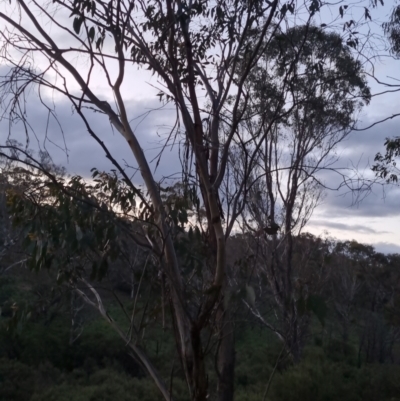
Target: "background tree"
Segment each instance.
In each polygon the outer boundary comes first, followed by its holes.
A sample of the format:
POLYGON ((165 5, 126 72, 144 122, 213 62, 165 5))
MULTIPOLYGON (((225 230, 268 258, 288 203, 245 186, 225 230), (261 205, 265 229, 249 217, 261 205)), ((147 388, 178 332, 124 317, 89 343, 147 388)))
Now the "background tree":
POLYGON ((370 94, 361 63, 352 56, 349 47, 343 43, 339 35, 325 32, 316 26, 305 25, 277 33, 266 53, 251 74, 247 83, 248 90, 251 95, 245 114, 247 119, 243 123, 243 136, 238 146, 242 151, 243 165, 252 167, 247 180, 248 201, 244 201, 243 225, 255 234, 256 241, 251 246, 258 255, 257 269, 263 271, 279 308, 281 320, 276 330, 285 341, 294 357, 298 359, 301 346, 302 331, 306 317, 299 314, 300 305, 307 296, 301 276, 302 265, 307 259, 306 255, 295 257, 294 236, 300 234, 320 200, 324 184, 320 180, 319 172, 329 168, 335 160, 334 149, 349 134, 356 124, 358 113, 364 104, 369 102, 370 94), (243 144, 247 138, 257 138, 257 150, 251 154, 243 144))

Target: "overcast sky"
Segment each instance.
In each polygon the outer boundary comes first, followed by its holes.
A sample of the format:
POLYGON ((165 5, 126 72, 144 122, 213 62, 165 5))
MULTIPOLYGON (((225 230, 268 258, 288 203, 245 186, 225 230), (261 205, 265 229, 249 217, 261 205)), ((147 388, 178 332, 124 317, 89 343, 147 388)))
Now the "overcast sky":
MULTIPOLYGON (((316 211, 305 231, 318 235, 327 235, 340 239, 351 239, 374 245, 377 250, 384 252, 400 252, 400 189, 375 185, 369 195, 360 202, 355 202, 354 195, 345 190, 337 191, 327 191, 325 199, 316 211)), ((89 176, 92 166, 104 171, 112 168, 99 145, 90 137, 78 116, 74 115, 69 102, 56 98, 55 103, 57 117, 63 128, 63 134, 54 120, 50 119, 47 127, 47 112, 37 99, 31 98, 28 110, 30 122, 38 137, 42 139, 46 132, 48 137, 45 145, 56 163, 65 166, 70 174, 89 176), (66 141, 67 152, 65 152, 64 137, 66 141)), ((128 101, 128 108, 133 127, 149 159, 154 159, 160 150, 160 145, 169 133, 175 121, 175 110, 170 107, 160 108, 161 104, 156 96, 157 79, 146 74, 131 70, 132 82, 124 91, 125 97, 128 101)), ((386 137, 399 135, 400 119, 393 119, 365 131, 352 133, 340 146, 336 152, 340 156, 337 167, 357 168, 360 174, 371 176, 370 167, 377 152, 384 151, 383 145, 386 137)), ((131 166, 130 173, 135 174, 133 157, 120 135, 112 130, 107 118, 95 114, 90 120, 95 130, 121 164, 131 166)), ((359 126, 367 126, 378 120, 400 112, 400 94, 396 94, 375 97, 369 106, 362 111, 359 126)), ((166 148, 156 172, 158 178, 180 173, 180 166, 178 146, 172 149, 166 148)), ((376 68, 379 79, 388 80, 388 76, 399 76, 400 62, 389 59, 382 59, 376 68)), ((339 182, 336 174, 325 174, 321 177, 327 187, 335 187, 339 182)), ((21 125, 13 131, 12 137, 25 143, 25 135, 21 125)), ((0 126, 0 141, 4 142, 8 133, 7 121, 1 121, 0 126)), ((34 135, 30 135, 30 148, 37 148, 38 142, 43 149, 43 140, 36 141, 34 135)), ((99 78, 96 83, 96 90, 102 93, 103 81, 99 78)), ((374 93, 383 90, 371 81, 374 93)), ((384 21, 388 8, 380 12, 384 21)), ((0 66, 0 75, 7 69, 0 66)), ((138 174, 133 180, 141 182, 138 174)), ((157 166, 153 161, 153 170, 157 166)))

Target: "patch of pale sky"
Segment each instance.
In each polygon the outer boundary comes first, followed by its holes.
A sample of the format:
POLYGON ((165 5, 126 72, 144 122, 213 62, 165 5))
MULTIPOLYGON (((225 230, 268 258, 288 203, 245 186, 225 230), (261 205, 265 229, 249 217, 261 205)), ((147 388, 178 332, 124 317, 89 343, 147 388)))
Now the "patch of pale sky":
POLYGON ((361 243, 369 244, 375 246, 379 251, 381 243, 386 243, 385 252, 400 253, 400 231, 398 222, 393 221, 393 217, 389 218, 380 218, 376 220, 361 218, 332 219, 328 218, 330 213, 326 212, 321 215, 324 219, 315 224, 315 215, 311 220, 305 230, 313 234, 318 236, 325 232, 329 233, 329 236, 343 241, 350 240, 355 240, 361 243), (363 230, 361 226, 365 227, 363 230))

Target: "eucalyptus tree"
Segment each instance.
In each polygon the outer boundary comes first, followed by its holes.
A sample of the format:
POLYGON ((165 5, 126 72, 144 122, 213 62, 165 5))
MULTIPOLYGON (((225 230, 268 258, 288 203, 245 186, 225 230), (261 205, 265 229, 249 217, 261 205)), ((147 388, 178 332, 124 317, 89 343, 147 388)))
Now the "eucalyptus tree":
MULTIPOLYGON (((41 206, 51 218, 44 227, 27 216, 38 216, 35 203, 30 206, 14 197, 14 216, 24 215, 32 225, 28 242, 36 253, 31 262, 33 267, 60 267, 57 247, 72 247, 76 251, 92 244, 102 261, 101 269, 107 269, 107 259, 118 256, 118 242, 114 241, 117 219, 99 216, 114 216, 117 208, 128 219, 140 222, 130 233, 129 239, 150 250, 165 281, 171 311, 175 339, 191 400, 204 400, 214 394, 208 383, 209 374, 205 359, 208 348, 204 335, 210 330, 216 341, 217 400, 232 400, 234 390, 234 346, 233 325, 224 299, 226 284, 226 241, 247 204, 249 173, 258 167, 260 145, 269 143, 269 130, 243 139, 241 127, 254 94, 248 81, 266 54, 277 52, 277 35, 300 24, 310 28, 322 8, 329 7, 320 1, 240 0, 193 1, 173 0, 132 1, 124 0, 76 0, 32 1, 18 0, 2 5, 0 16, 3 26, 1 56, 4 74, 1 79, 2 103, 10 123, 21 122, 30 133, 24 101, 29 88, 34 87, 38 99, 48 111, 50 117, 56 116, 52 100, 62 97, 68 100, 90 135, 114 165, 116 172, 110 175, 95 173, 99 182, 90 189, 78 177, 62 183, 41 164, 34 164, 47 178, 49 199, 58 212, 47 204, 41 206), (124 93, 131 92, 135 78, 131 68, 132 64, 140 69, 149 70, 158 78, 160 100, 176 106, 180 130, 176 134, 186 146, 183 174, 183 196, 168 192, 166 197, 157 182, 130 120, 131 114, 124 93), (102 136, 90 123, 91 112, 107 116, 112 128, 121 134, 132 153, 146 189, 140 190, 104 144, 102 136), (179 230, 187 230, 189 224, 201 244, 202 262, 184 268, 178 254, 179 230), (236 175, 236 190, 228 200, 222 198, 222 185, 226 183, 231 152, 239 142, 250 159, 236 175), (61 222, 68 216, 79 220, 67 225, 68 236, 64 235, 61 222), (94 221, 104 235, 90 235, 94 221), (93 77, 96 72, 103 85, 100 91, 93 77), (76 67, 76 59, 86 60, 86 67, 76 67), (96 201, 96 196, 103 197, 108 194, 108 199, 96 201), (187 209, 194 214, 189 220, 187 209), (208 102, 202 101, 205 92, 208 102), (229 202, 229 214, 225 211, 229 202)), ((172 398, 170 390, 144 351, 133 339, 122 332, 103 307, 100 295, 90 283, 89 269, 85 264, 74 270, 74 261, 70 266, 61 265, 60 278, 71 284, 87 302, 95 306, 119 333, 155 382, 166 400, 172 398), (85 291, 75 283, 85 284, 85 291)), ((338 18, 343 29, 342 39, 349 46, 357 47, 356 23, 351 17, 352 6, 359 6, 355 3, 334 5, 333 20, 323 24, 323 29, 336 29, 338 18)), ((291 82, 305 47, 300 44, 288 49, 279 79, 286 84, 285 91, 298 90, 308 81, 291 82)), ((302 180, 306 171, 297 164, 291 174, 296 181, 302 180)), ((294 105, 292 114, 293 124, 301 121, 300 106, 294 105)), ((292 230, 291 215, 284 222, 286 233, 292 230)), ((366 20, 370 18, 369 3, 363 11, 366 20)), ((265 97, 266 110, 275 99, 265 97)), ((315 115, 304 129, 319 121, 315 115)), ((2 145, 3 154, 12 148, 2 145)), ((298 183, 290 199, 298 193, 298 183)), ((309 143, 304 139, 299 148, 309 143)), ((267 175, 271 166, 266 165, 267 175)))
POLYGON ((274 330, 286 344, 295 358, 299 357, 304 318, 299 311, 305 298, 309 295, 301 281, 302 264, 307 263, 306 251, 302 257, 294 253, 294 237, 300 234, 321 198, 323 189, 330 186, 330 182, 324 182, 322 172, 330 169, 337 159, 334 152, 337 145, 346 138, 356 125, 358 114, 364 105, 368 104, 371 95, 362 63, 352 55, 350 47, 344 43, 338 34, 325 32, 319 27, 304 25, 277 32, 269 47, 269 52, 262 55, 257 65, 252 71, 245 87, 251 95, 245 114, 247 118, 242 124, 243 139, 239 146, 249 138, 260 138, 257 149, 249 156, 249 151, 243 147, 242 158, 251 165, 250 157, 255 160, 247 180, 248 199, 243 210, 243 225, 256 234, 251 242, 256 242, 259 255, 259 269, 264 272, 271 289, 281 320, 274 330))

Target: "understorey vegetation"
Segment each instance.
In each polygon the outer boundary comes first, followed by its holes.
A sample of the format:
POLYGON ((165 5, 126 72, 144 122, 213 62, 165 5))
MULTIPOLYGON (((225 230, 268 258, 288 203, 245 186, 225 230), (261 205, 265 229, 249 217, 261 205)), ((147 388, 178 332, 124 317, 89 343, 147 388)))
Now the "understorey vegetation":
MULTIPOLYGON (((264 398, 270 400, 396 400, 400 391, 398 379, 400 372, 400 255, 381 255, 371 247, 354 241, 338 242, 331 239, 322 240, 307 233, 295 238, 297 304, 300 311, 299 355, 295 358, 279 335, 287 325, 280 305, 276 302, 261 265, 257 264, 255 255, 250 253, 248 235, 235 235, 227 245, 230 250, 229 270, 234 282, 229 302, 233 309, 232 320, 235 331, 235 396, 237 400, 259 400, 264 398)), ((1 302, 0 371, 0 400, 83 400, 161 400, 162 396, 154 386, 145 369, 109 324, 66 285, 56 286, 53 273, 30 271, 24 262, 2 273, 0 277, 1 302)), ((128 275, 124 264, 116 261, 111 263, 106 273, 95 285, 108 314, 128 336, 133 311, 140 323, 137 342, 159 368, 163 378, 168 382, 174 399, 187 400, 187 387, 174 342, 172 319, 163 290, 163 281, 149 261, 144 275, 139 262, 128 275)), ((210 347, 204 362, 211 367, 215 362, 215 341, 210 331, 210 347)), ((6 260, 7 265, 19 261, 22 255, 20 244, 16 244, 6 260)), ((136 261, 145 261, 147 256, 134 249, 136 261)), ((217 377, 208 377, 210 387, 217 385, 217 377)))

